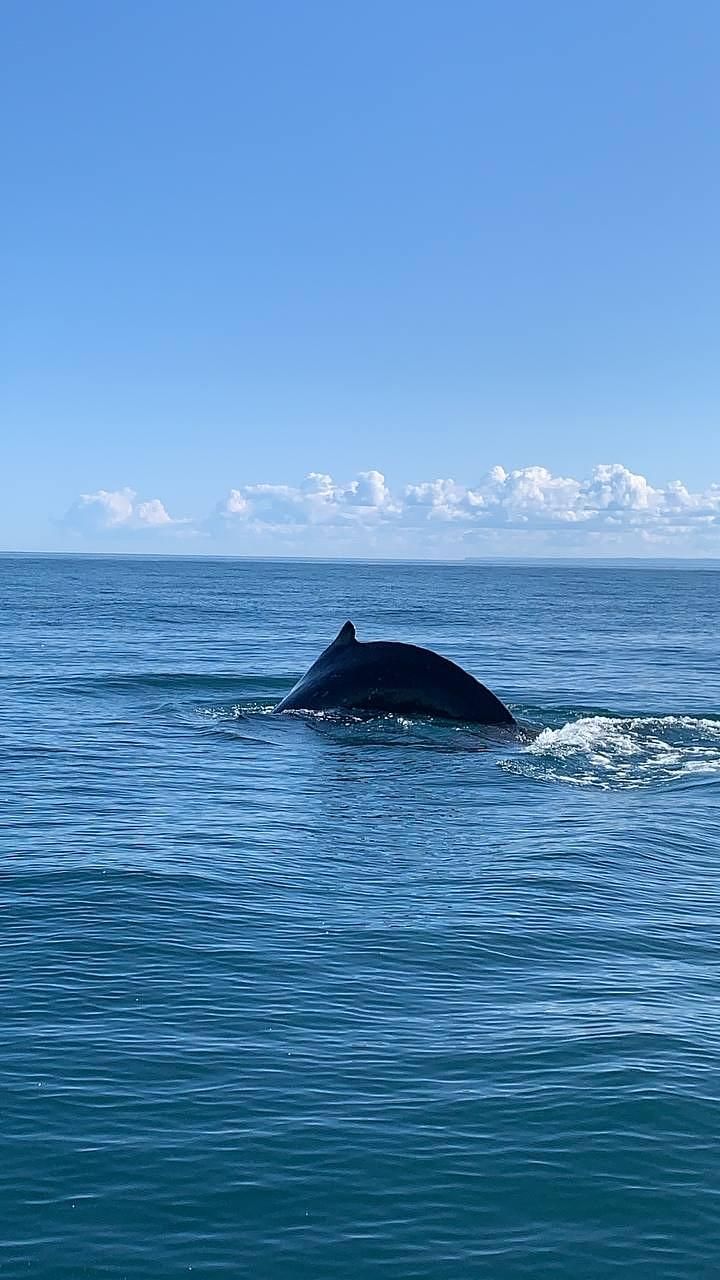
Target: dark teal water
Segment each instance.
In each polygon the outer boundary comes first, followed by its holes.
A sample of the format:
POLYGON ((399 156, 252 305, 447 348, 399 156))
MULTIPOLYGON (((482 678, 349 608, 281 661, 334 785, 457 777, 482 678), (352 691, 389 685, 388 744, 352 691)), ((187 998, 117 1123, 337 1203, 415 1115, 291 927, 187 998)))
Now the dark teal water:
POLYGON ((7 558, 0 561, 1 882, 0 887, 0 1275, 56 1280, 84 1277, 423 1278, 717 1277, 720 1267, 720 572, 674 568, 295 564, 216 561, 7 558), (425 642, 463 663, 543 732, 512 741, 464 727, 389 719, 360 723, 266 713, 349 616, 362 637, 425 642))

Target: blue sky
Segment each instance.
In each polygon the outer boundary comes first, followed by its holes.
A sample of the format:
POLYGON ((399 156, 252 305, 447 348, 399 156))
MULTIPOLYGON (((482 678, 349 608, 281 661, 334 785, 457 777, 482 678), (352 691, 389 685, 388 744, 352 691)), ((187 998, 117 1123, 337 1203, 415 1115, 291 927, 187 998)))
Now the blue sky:
POLYGON ((527 2, 243 3, 239 0, 5 0, 0 12, 4 193, 0 214, 3 291, 0 548, 402 554, 720 554, 720 250, 720 9, 716 4, 527 2))

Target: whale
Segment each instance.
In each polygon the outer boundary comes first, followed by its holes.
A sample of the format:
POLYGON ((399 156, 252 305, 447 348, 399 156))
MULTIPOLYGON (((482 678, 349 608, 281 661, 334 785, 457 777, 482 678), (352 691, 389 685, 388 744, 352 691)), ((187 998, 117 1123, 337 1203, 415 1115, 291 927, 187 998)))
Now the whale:
POLYGON ((341 711, 412 715, 486 725, 511 726, 516 724, 515 718, 495 694, 454 662, 429 649, 407 643, 386 641, 360 642, 352 621, 347 621, 332 642, 273 710, 277 713, 292 711, 341 711))

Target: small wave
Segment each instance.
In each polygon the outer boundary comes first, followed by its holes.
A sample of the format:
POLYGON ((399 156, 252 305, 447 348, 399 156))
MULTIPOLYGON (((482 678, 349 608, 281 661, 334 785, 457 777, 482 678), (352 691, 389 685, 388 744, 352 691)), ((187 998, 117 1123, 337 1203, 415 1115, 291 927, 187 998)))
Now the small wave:
POLYGON ((131 693, 164 692, 172 696, 188 694, 200 697, 229 693, 245 699, 265 695, 278 700, 287 690, 291 682, 290 677, 223 673, 197 672, 138 672, 123 674, 109 673, 88 679, 84 677, 75 681, 66 681, 63 687, 66 691, 75 694, 101 695, 110 692, 131 693))
POLYGON ((670 782, 692 775, 720 773, 720 720, 679 715, 632 717, 596 715, 582 717, 556 728, 545 728, 523 751, 521 757, 508 758, 499 762, 501 768, 512 773, 541 780, 556 781, 608 789, 641 787, 661 782, 670 782))
POLYGON ((404 751, 414 750, 450 753, 482 752, 489 749, 481 734, 463 726, 430 719, 422 720, 391 713, 369 717, 359 717, 322 712, 301 715, 307 727, 337 744, 357 748, 400 748, 404 751))
MULTIPOLYGON (((402 747, 406 749, 429 749, 445 752, 487 751, 510 736, 505 726, 484 726, 448 721, 431 717, 415 717, 392 712, 366 712, 335 709, 319 710, 296 709, 273 717, 275 703, 245 700, 241 703, 205 705, 195 705, 194 714, 219 732, 236 733, 239 721, 246 725, 272 717, 274 731, 282 734, 300 728, 322 735, 339 745, 361 747, 402 747)), ((529 741, 529 733, 520 728, 511 730, 512 736, 518 741, 529 741)))

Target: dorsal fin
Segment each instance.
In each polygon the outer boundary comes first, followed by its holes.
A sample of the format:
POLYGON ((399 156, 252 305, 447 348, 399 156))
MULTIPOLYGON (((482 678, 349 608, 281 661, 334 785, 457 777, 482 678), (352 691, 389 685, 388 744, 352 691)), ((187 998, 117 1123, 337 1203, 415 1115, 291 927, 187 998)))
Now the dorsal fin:
POLYGON ((354 625, 351 621, 347 621, 342 627, 333 643, 333 647, 338 645, 342 645, 352 643, 356 638, 356 631, 354 625))

